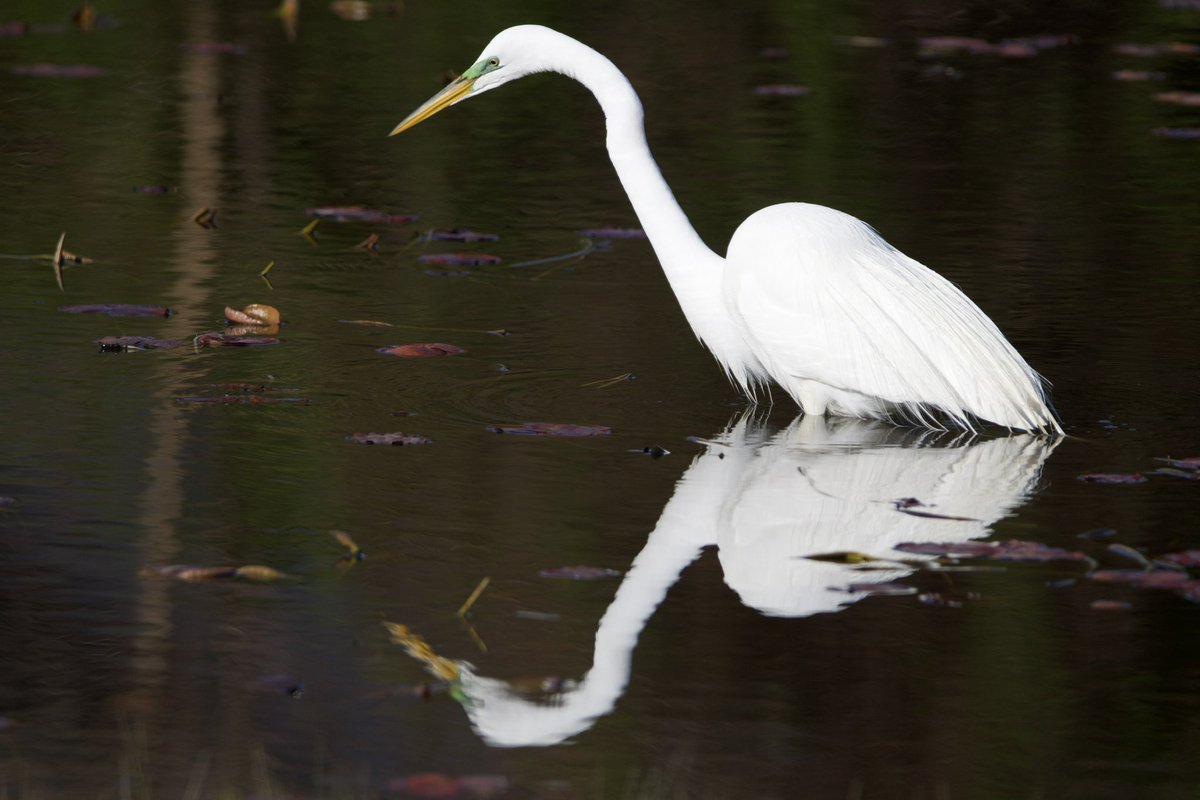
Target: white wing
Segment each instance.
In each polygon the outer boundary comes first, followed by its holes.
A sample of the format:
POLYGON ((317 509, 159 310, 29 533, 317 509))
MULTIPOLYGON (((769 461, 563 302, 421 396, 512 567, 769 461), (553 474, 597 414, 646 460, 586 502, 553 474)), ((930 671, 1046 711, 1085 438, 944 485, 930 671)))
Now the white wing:
POLYGON ((938 412, 969 428, 973 417, 1013 428, 1061 431, 1045 400, 1042 382, 988 317, 949 281, 890 246, 873 229, 856 218, 822 206, 792 203, 772 206, 754 214, 736 230, 729 247, 724 288, 726 303, 762 366, 810 413, 884 417, 897 413, 919 422, 933 425, 938 412))

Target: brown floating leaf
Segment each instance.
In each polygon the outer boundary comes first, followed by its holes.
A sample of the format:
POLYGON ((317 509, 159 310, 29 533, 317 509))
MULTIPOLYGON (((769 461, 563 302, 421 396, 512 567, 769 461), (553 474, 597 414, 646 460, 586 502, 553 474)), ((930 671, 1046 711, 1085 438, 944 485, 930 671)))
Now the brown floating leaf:
POLYGON ((371 209, 361 206, 332 206, 311 208, 305 210, 306 215, 323 219, 339 222, 366 222, 390 224, 406 224, 414 221, 419 217, 409 214, 394 214, 375 209, 371 209))
POLYGON ((605 426, 542 422, 527 422, 519 424, 486 426, 486 430, 494 433, 514 435, 578 437, 601 436, 611 434, 611 428, 605 426))
POLYGON ((244 306, 240 311, 226 306, 224 312, 226 319, 235 324, 253 326, 277 326, 280 322, 280 313, 277 308, 269 305, 255 303, 244 306))
POLYGON ((498 241, 500 237, 496 234, 488 233, 465 229, 454 228, 439 230, 428 230, 418 236, 418 241, 446 241, 469 242, 489 242, 498 241))
POLYGON ((894 549, 906 553, 936 556, 982 558, 998 560, 1041 561, 1063 560, 1084 561, 1087 557, 1081 552, 1052 547, 1038 543, 1018 540, 1009 540, 1002 542, 939 542, 903 543, 896 545, 894 549))
POLYGON ((418 261, 428 264, 446 266, 473 266, 498 264, 502 262, 501 258, 493 255, 485 254, 461 253, 440 253, 438 254, 423 254, 418 257, 418 261))
POLYGON ((1140 473, 1131 473, 1127 474, 1113 473, 1092 473, 1077 476, 1077 479, 1086 482, 1104 484, 1138 484, 1148 482, 1148 478, 1140 473))
POLYGON ((271 567, 258 565, 247 565, 236 568, 235 572, 235 576, 249 581, 262 583, 295 580, 295 576, 290 576, 271 567))
POLYGON ((380 238, 377 233, 371 233, 363 240, 355 245, 353 249, 359 249, 374 253, 379 253, 378 243, 380 238))
POLYGON ((202 581, 235 577, 237 573, 237 567, 201 567, 186 565, 166 565, 152 570, 151 572, 165 577, 170 577, 185 581, 202 581))
POLYGON ((194 337, 193 342, 198 346, 233 346, 238 347, 275 345, 281 343, 281 339, 262 336, 250 336, 230 335, 211 333, 205 333, 194 337))
POLYGON ((94 341, 104 352, 115 352, 158 349, 173 349, 193 344, 189 340, 174 340, 160 339, 150 336, 106 336, 94 341))
POLYGON ((348 441, 364 444, 375 445, 408 446, 432 444, 433 440, 425 436, 400 432, 382 433, 356 433, 350 434, 345 437, 348 441))
POLYGON ((464 354, 465 350, 453 345, 442 343, 411 343, 399 345, 391 345, 378 348, 377 352, 405 358, 421 358, 464 354))
POLYGON ((576 580, 580 581, 597 580, 619 577, 623 574, 618 570, 596 567, 577 565, 543 569, 538 572, 540 577, 547 578, 576 580))
POLYGON ((57 310, 64 313, 83 314, 102 314, 115 317, 168 317, 173 313, 171 309, 164 306, 114 303, 116 304, 80 304, 60 306, 57 310))
POLYGON ((100 67, 79 64, 73 65, 64 65, 44 63, 27 65, 17 65, 10 68, 13 75, 40 77, 87 78, 107 76, 108 70, 100 67))
POLYGON ((1099 599, 1091 602, 1089 606, 1092 610, 1109 611, 1122 611, 1132 609, 1132 604, 1128 602, 1123 601, 1099 599))

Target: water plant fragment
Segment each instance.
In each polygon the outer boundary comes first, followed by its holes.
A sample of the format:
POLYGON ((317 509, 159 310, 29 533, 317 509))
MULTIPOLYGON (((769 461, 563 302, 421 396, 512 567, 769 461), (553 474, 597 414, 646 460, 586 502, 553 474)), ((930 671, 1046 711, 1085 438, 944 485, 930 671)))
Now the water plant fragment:
POLYGON ((411 214, 397 214, 361 206, 329 206, 305 209, 305 214, 311 217, 339 222, 364 222, 390 224, 406 224, 414 221, 419 217, 411 214))
POLYGON ((356 443, 371 445, 402 446, 411 446, 432 444, 433 440, 425 436, 400 432, 380 433, 369 432, 371 433, 353 433, 346 436, 346 440, 356 443))
POLYGON ((376 352, 406 358, 419 358, 434 357, 464 354, 466 350, 453 345, 442 343, 410 343, 399 345, 391 345, 380 348, 376 352))
POLYGON ((116 317, 169 317, 174 312, 166 306, 156 305, 127 304, 117 303, 105 303, 103 304, 77 304, 60 306, 57 310, 62 313, 81 314, 99 314, 116 317))
POLYGON ((580 565, 558 567, 540 569, 538 575, 544 578, 563 579, 581 581, 602 580, 620 577, 622 572, 614 569, 580 565))
POLYGON ((611 435, 611 428, 605 426, 542 422, 524 422, 526 423, 488 426, 484 429, 490 432, 501 434, 531 436, 587 437, 611 435))
POLYGON ((500 257, 488 254, 458 253, 440 253, 436 254, 423 254, 418 256, 418 261, 426 264, 446 266, 478 266, 499 264, 503 262, 500 257))

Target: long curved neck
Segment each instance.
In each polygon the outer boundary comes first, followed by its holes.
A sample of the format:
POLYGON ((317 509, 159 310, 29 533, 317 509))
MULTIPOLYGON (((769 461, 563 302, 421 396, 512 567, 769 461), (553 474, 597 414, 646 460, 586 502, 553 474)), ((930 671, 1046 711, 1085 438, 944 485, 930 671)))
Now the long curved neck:
POLYGON ((611 161, 642 225, 677 295, 680 291, 679 271, 699 268, 701 260, 718 258, 698 236, 664 179, 650 152, 644 130, 642 105, 633 87, 611 61, 593 49, 572 40, 576 47, 571 50, 573 65, 563 72, 585 85, 597 99, 605 115, 607 131, 606 142, 611 161))

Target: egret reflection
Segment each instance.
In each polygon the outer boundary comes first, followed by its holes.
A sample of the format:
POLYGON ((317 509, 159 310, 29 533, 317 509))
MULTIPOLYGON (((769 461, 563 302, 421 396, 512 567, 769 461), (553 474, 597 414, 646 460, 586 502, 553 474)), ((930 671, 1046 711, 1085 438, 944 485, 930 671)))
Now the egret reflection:
POLYGON ((628 682, 633 651, 643 628, 681 573, 707 546, 716 545, 725 580, 745 604, 766 615, 798 617, 839 610, 866 595, 844 590, 850 584, 892 581, 913 571, 902 564, 872 571, 856 571, 847 565, 805 558, 841 550, 889 557, 895 544, 907 541, 959 541, 986 536, 994 523, 1018 507, 1035 488, 1042 465, 1059 441, 1025 434, 985 440, 967 435, 951 437, 863 420, 823 418, 809 415, 771 436, 745 416, 709 443, 683 475, 641 552, 636 556, 597 628, 592 667, 577 685, 544 702, 519 693, 506 682, 477 674, 469 664, 459 664, 461 690, 472 725, 488 743, 498 746, 542 746, 556 744, 589 728, 597 718, 611 711, 628 682), (944 517, 905 514, 894 501, 912 497, 944 517))

